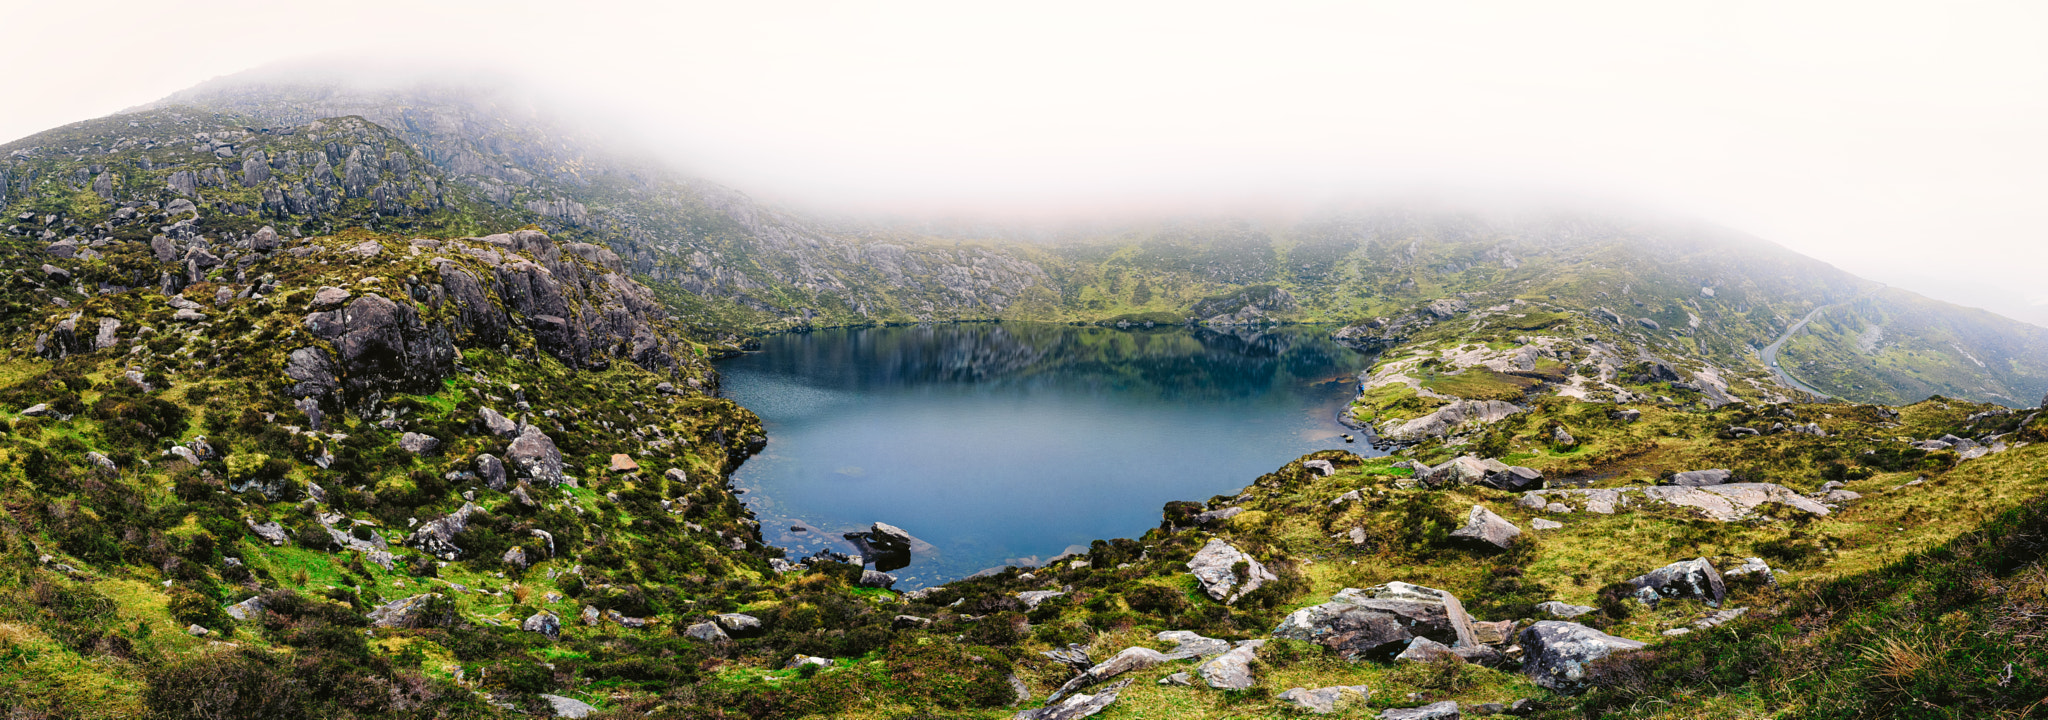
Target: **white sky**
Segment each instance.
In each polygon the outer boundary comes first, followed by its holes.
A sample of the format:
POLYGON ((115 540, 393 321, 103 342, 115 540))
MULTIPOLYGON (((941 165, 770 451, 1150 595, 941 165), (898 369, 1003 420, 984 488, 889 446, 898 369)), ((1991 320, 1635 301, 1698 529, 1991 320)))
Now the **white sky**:
POLYGON ((1139 207, 1212 207, 1220 201, 1297 202, 1339 190, 1469 187, 1570 194, 1675 210, 1745 230, 1878 280, 2048 325, 2048 3, 1508 2, 991 3, 581 2, 358 0, 337 4, 213 1, 60 3, 0 0, 0 67, 6 74, 0 137, 11 138, 142 103, 213 77, 308 55, 386 59, 435 55, 495 65, 592 98, 651 135, 692 171, 775 202, 825 211, 898 214, 1021 213, 1139 207))

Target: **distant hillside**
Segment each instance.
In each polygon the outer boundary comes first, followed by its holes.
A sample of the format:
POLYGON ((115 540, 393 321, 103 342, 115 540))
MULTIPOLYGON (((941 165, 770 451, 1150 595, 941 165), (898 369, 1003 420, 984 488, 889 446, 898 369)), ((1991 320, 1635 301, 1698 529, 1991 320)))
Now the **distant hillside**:
POLYGON ((1934 395, 1992 401, 2012 407, 2034 407, 2048 390, 2048 329, 2016 321, 1986 311, 1960 307, 1897 289, 1888 289, 1824 312, 1788 343, 1780 362, 1804 381, 1835 394, 1860 401, 1905 404, 1934 395))
MULTIPOLYGON (((1540 299, 1632 332, 1661 355, 1752 372, 1765 369, 1753 355, 1806 314, 1872 293, 1878 285, 1769 243, 1712 227, 1570 213, 1506 215, 1389 205, 1337 207, 1297 220, 1218 219, 1134 224, 1061 233, 1051 242, 936 237, 907 229, 835 226, 764 206, 733 190, 606 150, 580 131, 494 91, 414 85, 365 90, 332 83, 280 82, 253 75, 220 79, 177 94, 138 112, 75 124, 0 147, 0 205, 11 219, 10 236, 47 242, 145 241, 162 232, 238 237, 266 224, 288 236, 326 233, 352 226, 441 237, 482 234, 535 224, 560 239, 604 244, 696 332, 762 331, 805 326, 991 319, 1102 322, 1357 322, 1401 315, 1436 300, 1540 299), (167 209, 182 198, 201 211, 180 231, 167 209)), ((2036 328, 1941 304, 1903 303, 1880 294, 1854 311, 1834 309, 1788 344, 1782 365, 1809 384, 1849 400, 1909 402, 1934 394, 2014 404, 2040 396, 2048 368, 2036 328)), ((1027 227, 983 236, 1044 236, 1027 227)), ((154 279, 105 279, 129 287, 154 279)))

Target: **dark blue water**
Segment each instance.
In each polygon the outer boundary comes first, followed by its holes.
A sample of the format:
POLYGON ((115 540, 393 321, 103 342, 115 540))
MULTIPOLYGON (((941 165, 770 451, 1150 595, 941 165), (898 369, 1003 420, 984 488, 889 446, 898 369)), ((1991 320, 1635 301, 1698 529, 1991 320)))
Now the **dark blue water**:
POLYGON ((1225 332, 1186 328, 1132 329, 1005 323, 834 330, 766 337, 762 351, 720 363, 727 395, 764 418, 770 443, 734 477, 769 541, 800 557, 824 547, 854 553, 841 535, 882 520, 917 537, 911 566, 894 572, 905 588, 936 584, 1000 565, 1030 565, 1098 538, 1135 537, 1158 524, 1163 503, 1232 492, 1304 453, 1333 447, 1373 454, 1365 439, 1347 446, 1334 416, 1355 394, 1355 375, 1370 359, 1329 340, 1323 328, 1225 332))

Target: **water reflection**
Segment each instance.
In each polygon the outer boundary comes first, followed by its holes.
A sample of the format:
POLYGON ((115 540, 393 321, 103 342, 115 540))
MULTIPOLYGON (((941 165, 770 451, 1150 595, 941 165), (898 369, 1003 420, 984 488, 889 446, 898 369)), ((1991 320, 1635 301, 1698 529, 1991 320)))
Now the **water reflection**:
POLYGON ((876 520, 900 527, 915 538, 910 564, 896 573, 909 588, 944 581, 996 565, 1034 562, 1097 538, 1137 535, 1157 523, 1162 503, 1232 491, 1284 462, 1314 449, 1345 446, 1333 417, 1354 391, 1353 375, 1369 360, 1312 328, 1227 332, 1179 327, 1130 329, 1007 323, 837 330, 766 337, 763 351, 720 363, 729 395, 761 415, 768 426, 770 445, 735 476, 772 541, 801 556, 818 549, 858 552, 842 534, 865 531, 876 520))

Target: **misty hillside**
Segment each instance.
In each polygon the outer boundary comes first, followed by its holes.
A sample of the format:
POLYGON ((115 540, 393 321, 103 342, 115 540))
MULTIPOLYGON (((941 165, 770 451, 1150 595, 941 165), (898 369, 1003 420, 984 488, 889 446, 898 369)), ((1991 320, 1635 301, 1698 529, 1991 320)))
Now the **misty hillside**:
MULTIPOLYGON (((83 121, 0 145, 0 713, 7 718, 684 718, 1294 718, 1309 713, 1386 720, 1504 714, 1535 718, 2029 717, 2048 692, 2044 490, 2048 421, 2030 400, 2048 389, 2042 330, 1880 286, 1769 243, 1712 227, 1610 216, 1338 205, 1300 219, 1188 219, 1128 224, 1045 245, 842 228, 757 204, 735 191, 611 155, 535 110, 486 93, 255 83, 221 80, 131 113, 83 121), (732 474, 778 442, 756 414, 723 396, 714 359, 743 352, 755 333, 831 325, 956 319, 1213 325, 1211 343, 1277 348, 1261 325, 1310 321, 1373 355, 1342 418, 1391 454, 1321 450, 1232 481, 1229 493, 1165 502, 1155 527, 913 591, 882 567, 919 541, 882 521, 801 559, 767 541, 732 474), (1807 316, 1779 364, 1840 398, 1806 398, 1779 382, 1761 354, 1807 316)), ((895 369, 960 378, 1098 362, 1122 347, 1061 348, 1003 325, 941 366, 895 369)), ((974 483, 975 462, 944 469, 974 483)), ((1171 354, 1160 374, 1186 377, 1171 354)))
MULTIPOLYGON (((1665 334, 1733 366, 1814 308, 1843 302, 1876 286, 1768 243, 1706 228, 1595 217, 1517 217, 1393 207, 1336 208, 1290 223, 1205 221, 1098 231, 1050 245, 944 240, 909 232, 841 231, 763 206, 732 190, 613 154, 535 109, 487 92, 424 87, 360 92, 339 86, 225 78, 175 95, 158 104, 195 104, 283 125, 354 114, 392 128, 453 179, 499 209, 521 211, 555 233, 606 243, 677 305, 734 326, 754 327, 991 318, 1103 321, 1236 317, 1249 303, 1230 299, 1239 290, 1273 285, 1292 297, 1257 312, 1272 319, 1343 323, 1388 314, 1441 297, 1508 281, 1527 292, 1556 293, 1579 311, 1654 318, 1665 334)), ((2039 328, 1923 301, 1921 318, 1966 314, 1987 331, 1947 338, 1918 355, 1874 357, 1843 336, 1803 336, 1790 345, 1816 388, 1850 399, 1908 401, 1934 393, 2020 404, 2048 390, 2048 359, 1993 338, 2039 336, 2039 328), (1828 354, 1826 372, 1807 357, 1828 354)), ((1893 325, 1894 338, 1922 325, 1893 325)))

